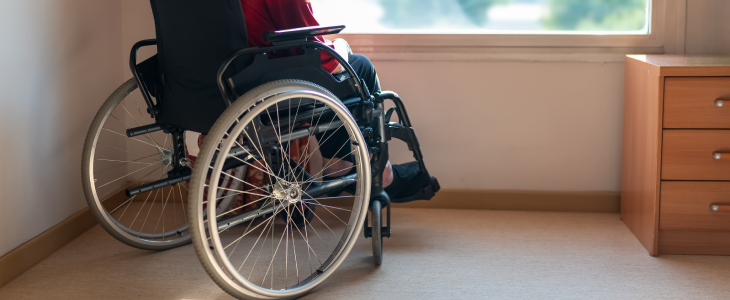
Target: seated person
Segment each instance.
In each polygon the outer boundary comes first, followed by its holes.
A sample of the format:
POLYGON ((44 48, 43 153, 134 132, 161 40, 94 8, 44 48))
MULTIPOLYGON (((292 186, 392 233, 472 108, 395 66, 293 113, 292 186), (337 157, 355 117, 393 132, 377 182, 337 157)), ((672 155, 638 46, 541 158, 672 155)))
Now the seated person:
MULTIPOLYGON (((310 0, 241 0, 242 7, 245 19, 250 47, 259 47, 271 45, 262 38, 264 32, 313 26, 320 26, 314 17, 310 0)), ((392 200, 413 195, 429 182, 414 182, 420 170, 416 162, 393 166, 388 162, 383 174, 383 185, 392 200)), ((342 39, 336 39, 334 43, 325 39, 321 35, 309 39, 331 47, 346 59, 358 76, 365 82, 371 95, 380 91, 380 83, 374 67, 368 58, 362 55, 352 54, 349 45, 342 39)), ((345 130, 341 129, 321 144, 320 148, 325 166, 329 166, 323 172, 331 177, 346 175, 354 164, 350 156, 344 153, 335 153, 349 138, 345 130), (333 159, 335 162, 330 165, 333 159)), ((338 78, 338 74, 345 72, 345 68, 327 52, 321 51, 322 67, 338 78)), ((296 50, 292 49, 287 53, 276 55, 296 55, 296 50)))

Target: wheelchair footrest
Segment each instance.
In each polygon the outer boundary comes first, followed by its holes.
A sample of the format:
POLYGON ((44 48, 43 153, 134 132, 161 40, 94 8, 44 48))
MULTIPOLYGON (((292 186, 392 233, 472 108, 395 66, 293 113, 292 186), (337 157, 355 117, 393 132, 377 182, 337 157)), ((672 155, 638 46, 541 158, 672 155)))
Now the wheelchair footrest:
POLYGON ((429 200, 440 190, 440 186, 437 179, 434 177, 430 177, 430 181, 429 184, 425 186, 418 190, 418 192, 410 196, 401 198, 395 198, 391 199, 391 203, 404 203, 419 200, 429 200))

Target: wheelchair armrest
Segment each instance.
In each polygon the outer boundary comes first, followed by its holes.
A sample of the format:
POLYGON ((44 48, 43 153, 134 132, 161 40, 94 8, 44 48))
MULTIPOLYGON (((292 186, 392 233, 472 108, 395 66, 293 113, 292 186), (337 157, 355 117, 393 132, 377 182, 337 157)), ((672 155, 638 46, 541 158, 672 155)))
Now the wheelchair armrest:
POLYGON ((264 41, 269 41, 274 45, 278 45, 296 42, 301 42, 306 41, 307 38, 315 36, 334 34, 341 32, 346 27, 343 25, 339 25, 337 26, 315 26, 298 28, 283 30, 264 32, 263 37, 264 41))
POLYGON ((137 52, 141 47, 157 45, 157 39, 148 39, 146 40, 142 40, 134 44, 131 51, 129 62, 130 69, 140 89, 146 104, 148 106, 151 117, 156 118, 157 112, 154 104, 151 99, 150 93, 146 83, 150 82, 159 81, 156 76, 158 76, 156 67, 157 63, 157 54, 137 65, 137 52), (148 76, 147 80, 143 80, 143 74, 148 76), (140 72, 142 68, 147 72, 140 72), (151 77, 150 74, 154 74, 151 77))

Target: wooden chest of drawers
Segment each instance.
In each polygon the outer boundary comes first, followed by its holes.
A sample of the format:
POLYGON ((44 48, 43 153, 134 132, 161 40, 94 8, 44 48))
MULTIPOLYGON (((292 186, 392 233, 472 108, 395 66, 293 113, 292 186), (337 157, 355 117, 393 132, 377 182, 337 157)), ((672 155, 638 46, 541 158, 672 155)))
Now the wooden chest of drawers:
POLYGON ((626 57, 623 138, 621 214, 624 222, 652 255, 667 254, 705 254, 730 255, 730 57, 659 55, 636 55, 626 57))

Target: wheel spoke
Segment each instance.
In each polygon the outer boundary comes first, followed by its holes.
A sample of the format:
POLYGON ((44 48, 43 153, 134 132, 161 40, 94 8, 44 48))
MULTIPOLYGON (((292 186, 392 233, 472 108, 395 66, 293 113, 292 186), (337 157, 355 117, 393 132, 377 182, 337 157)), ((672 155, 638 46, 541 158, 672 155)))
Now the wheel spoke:
MULTIPOLYGON (((247 162, 235 156, 231 156, 233 158, 260 171, 272 176, 278 179, 283 180, 272 172, 264 170, 258 167, 253 164, 247 162)), ((268 164, 266 164, 265 159, 261 159, 257 161, 264 161, 264 162, 268 167, 268 164)), ((246 148, 241 147, 244 151, 249 152, 244 149, 246 148)), ((216 149, 220 152, 220 148, 216 149)), ((210 166, 211 170, 214 167, 210 166)), ((266 169, 271 170, 271 169, 267 167, 268 168, 266 169)), ((235 143, 238 144, 238 142, 235 143)))
MULTIPOLYGON (((304 150, 299 156, 297 161, 302 161, 303 155, 307 154, 308 153, 309 147, 309 142, 312 136, 313 132, 314 131, 311 131, 307 138, 307 143, 304 150)), ((312 128, 317 128, 322 116, 322 114, 321 113, 318 117, 317 123, 313 126, 311 126, 314 122, 314 113, 312 113, 312 115, 311 119, 309 123, 311 127, 312 128)), ((317 100, 315 99, 313 106, 313 108, 317 108, 316 107, 317 100)))
MULTIPOLYGON (((257 215, 261 212, 261 210, 265 207, 267 203, 265 201, 254 214, 257 215)), ((253 221, 250 221, 245 231, 243 232, 247 232, 253 223, 253 221)), ((219 230, 219 234, 227 230, 232 227, 229 227, 225 229, 220 231, 219 230)), ((238 245, 239 242, 240 244, 241 239, 238 239, 237 244, 233 251, 235 251, 235 249, 238 245)), ((272 203, 273 205, 273 201, 272 199, 272 203)), ((217 227, 217 224, 216 225, 217 227)))
MULTIPOLYGON (((329 249, 331 249, 321 236, 318 233, 314 227, 311 223, 311 222, 306 219, 308 218, 303 218, 306 224, 309 224, 309 228, 311 228, 313 232, 317 235, 324 245, 329 249)), ((304 217, 305 215, 305 211, 301 210, 300 211, 298 206, 297 209, 304 217)), ((310 208, 306 205, 303 205, 303 207, 308 209, 310 208)), ((311 210, 315 217, 317 215, 310 209, 311 210)), ((317 256, 318 260, 320 259, 317 256)), ((313 252, 314 252, 313 248, 312 251, 313 252)), ((307 228, 306 225, 305 228, 307 228)))
MULTIPOLYGON (((335 159, 331 159, 318 173, 311 177, 315 177, 323 172, 328 168, 338 162, 342 161, 343 158, 338 158, 337 161, 333 162, 334 160, 335 159)), ((340 147, 335 153, 339 153, 342 149, 346 145, 351 142, 348 140, 341 146, 340 147)), ((343 156, 346 157, 352 154, 353 152, 358 151, 359 148, 354 148, 356 149, 353 149, 348 153, 343 156)), ((340 171, 342 171, 343 171, 350 168, 346 168, 335 172, 329 173, 331 174, 335 174, 340 171)), ((324 143, 323 141, 322 143, 318 144, 317 149, 324 143)), ((310 156, 306 163, 311 159, 311 154, 310 156)), ((331 137, 334 133, 333 131, 333 134, 329 136, 331 137)))
MULTIPOLYGON (((113 214, 116 210, 128 202, 132 201, 137 195, 136 195, 127 199, 126 201, 110 212, 106 213, 109 215, 113 214)), ((142 184, 145 184, 147 180, 147 177, 153 173, 163 167, 158 167, 158 168, 151 171, 144 176, 142 184)), ((136 184, 134 183, 131 184, 124 188, 126 189, 130 187, 131 186, 136 184)), ((123 215, 118 218, 120 219, 124 216, 123 215)), ((107 198, 107 199, 111 197, 111 196, 107 198)), ((102 201, 101 201, 102 203, 104 202, 102 201)))
MULTIPOLYGON (((95 175, 98 174, 123 166, 130 164, 130 163, 145 164, 149 165, 154 163, 139 162, 140 160, 145 159, 147 158, 145 157, 130 161, 126 162, 128 163, 119 164, 102 170, 96 171, 94 173, 95 175)), ((117 160, 101 159, 97 159, 95 160, 110 161, 125 162, 123 161, 117 160)))
POLYGON ((181 201, 182 211, 183 211, 184 219, 187 220, 187 218, 185 206, 185 199, 183 196, 181 188, 180 188, 181 186, 184 187, 184 185, 183 183, 179 183, 178 186, 178 190, 180 194, 182 200, 184 201, 181 201))
MULTIPOLYGON (((252 252, 255 248, 264 232, 266 232, 267 228, 270 223, 268 221, 265 226, 262 230, 254 244, 249 251, 243 262, 241 264, 238 269, 239 273, 241 269, 242 268, 252 252)), ((236 243, 238 243, 236 245, 229 255, 229 259, 233 253, 238 245, 239 241, 240 243, 240 238, 236 243)), ((264 242, 265 244, 265 239, 264 242)))
POLYGON ((150 165, 154 163, 148 163, 133 161, 114 160, 111 159, 97 159, 95 160, 104 161, 119 162, 123 162, 127 164, 121 164, 124 165, 131 163, 143 164, 150 165))
MULTIPOLYGON (((265 245, 269 235, 268 236, 268 231, 263 242, 262 243, 256 258, 256 260, 255 260, 248 277, 250 280, 251 275, 252 275, 255 268, 257 261, 258 263, 259 258, 264 246, 265 245)), ((269 228, 269 232, 271 232, 271 228, 269 228)), ((266 230, 262 230, 262 234, 264 231, 266 230)), ((271 218, 275 217, 273 216, 273 214, 271 218)), ((271 223, 273 226, 273 221, 271 223)))
MULTIPOLYGON (((144 202, 135 216, 135 217, 132 222, 128 228, 131 230, 131 229, 142 210, 146 204, 149 198, 152 194, 152 191, 150 191, 147 197, 144 202)), ((164 174, 164 169, 163 169, 160 175, 157 180, 159 180, 164 174)), ((158 194, 160 189, 157 189, 155 192, 155 200, 158 194)), ((144 227, 144 223, 141 228, 143 229, 144 227)), ((154 204, 154 199, 153 202, 154 204)))
MULTIPOLYGON (((157 142, 151 137, 149 133, 146 133, 145 135, 158 149, 158 150, 162 152, 163 149, 159 146, 157 142)), ((135 122, 138 126, 142 126, 137 120, 127 109, 123 104, 120 104, 130 117, 132 117, 135 122)), ((130 128, 133 128, 127 124, 123 122, 126 125, 130 128)))
MULTIPOLYGON (((261 148, 260 151, 256 146, 256 142, 252 139, 251 138, 246 130, 243 131, 246 135, 251 143, 252 147, 254 147, 260 155, 265 164, 265 167, 269 170, 271 174, 275 173, 273 169, 269 166, 268 162, 266 162, 265 157, 267 157, 263 155, 263 148, 260 144, 261 140, 259 136, 258 131, 256 124, 252 124, 251 128, 252 127, 256 137, 256 140, 261 148)), ((234 142, 236 142, 237 143, 238 142, 234 140, 234 142)))
MULTIPOLYGON (((161 153, 162 149, 159 146, 149 134, 150 133, 145 134, 145 135, 158 149, 161 153)), ((123 104, 120 104, 124 109, 130 117, 132 117, 135 122, 138 126, 142 126, 126 108, 123 104)), ((128 128, 132 128, 134 127, 130 125, 112 114, 111 115, 111 116, 128 127, 128 128)))
MULTIPOLYGON (((340 210, 349 211, 351 212, 351 210, 346 209, 332 206, 324 205, 318 202, 312 202, 304 201, 305 203, 310 204, 326 207, 340 210)), ((328 197, 331 198, 338 198, 336 197, 328 197)), ((349 199, 352 196, 348 196, 349 199)), ((324 199, 329 199, 327 198, 321 198, 324 199)))
MULTIPOLYGON (((318 141, 318 143, 315 149, 313 149, 311 154, 307 154, 309 155, 305 158, 305 164, 309 161, 316 151, 323 144, 333 136, 335 132, 341 128, 345 124, 343 123, 331 132, 329 136, 323 141, 318 141)), ((324 131, 325 132, 329 131, 329 129, 334 121, 338 116, 335 114, 330 121, 327 127, 324 131)))
MULTIPOLYGON (((291 170, 291 163, 286 152, 290 150, 291 145, 291 141, 289 141, 290 148, 287 150, 284 146, 282 142, 281 126, 280 119, 278 103, 276 103, 276 108, 277 122, 279 131, 277 133, 275 125, 273 127, 273 120, 267 108, 267 114, 272 122, 272 127, 279 143, 283 149, 279 149, 282 155, 283 160, 285 160, 286 164, 290 171, 290 174, 294 174, 293 170, 291 170)), ((283 163, 280 168, 279 172, 283 171, 284 165, 283 163)), ((296 180, 294 177, 292 180, 296 180)))
MULTIPOLYGON (((336 235, 332 229, 327 226, 323 220, 311 209, 307 206, 305 204, 305 207, 311 211, 326 227, 336 235)), ((322 205, 324 209, 331 213, 334 216, 344 224, 347 225, 347 223, 341 220, 338 216, 328 209, 327 208, 326 206, 322 205)), ((315 200, 314 200, 316 203, 321 205, 322 204, 315 200)), ((306 192, 305 193, 306 195, 306 192)))
MULTIPOLYGON (((281 244, 286 233, 286 229, 285 229, 281 236, 281 237, 276 247, 275 251, 272 252, 272 258, 263 279, 264 282, 265 281, 270 269, 273 265, 274 260, 281 244)), ((272 271, 272 282, 271 287, 273 290, 273 280, 274 276, 273 273, 273 269, 272 271)), ((262 281, 262 284, 263 286, 263 282, 262 281)), ((272 224, 273 226, 273 221, 272 224)))
MULTIPOLYGON (((224 171, 221 171, 222 174, 227 175, 227 176, 243 183, 249 185, 255 189, 260 190, 265 192, 269 192, 265 190, 252 184, 240 179, 235 176, 231 175, 228 173, 224 171)), ((211 169, 213 169, 212 166, 211 169)), ((244 174, 245 176, 245 173, 244 174)))
MULTIPOLYGON (((291 135, 294 130, 295 125, 299 110, 302 100, 300 97, 298 102, 296 111, 293 119, 290 119, 291 126, 289 129, 289 138, 288 136, 289 144, 289 148, 285 153, 289 156, 291 149, 291 135)), ((289 99, 289 113, 291 110, 291 99, 289 99)), ((293 160, 293 158, 289 157, 290 160, 293 160)), ((309 138, 306 140, 309 141, 309 138)))
POLYGON ((232 209, 230 210, 217 215, 216 218, 218 218, 222 216, 240 209, 252 204, 258 203, 259 201, 269 199, 270 197, 271 196, 266 196, 259 199, 238 207, 239 208, 232 209))
MULTIPOLYGON (((168 194, 167 198, 164 203, 162 207, 161 212, 154 230, 153 229, 153 233, 156 233, 161 220, 162 220, 162 230, 163 234, 165 232, 164 227, 164 214, 166 206, 169 201, 170 195, 171 197, 173 190, 174 192, 174 188, 171 188, 169 193, 168 194)), ((163 198, 164 196, 164 189, 163 191, 163 198)), ((173 198, 173 204, 175 200, 173 198)))
POLYGON ((127 177, 140 171, 148 168, 162 162, 158 162, 144 167, 140 169, 134 171, 130 173, 118 178, 104 184, 97 187, 97 189, 101 188, 107 185, 122 179, 127 177))
POLYGON ((102 145, 106 147, 107 147, 124 152, 132 154, 145 158, 153 159, 154 161, 154 158, 152 158, 152 155, 159 155, 159 153, 154 154, 145 156, 143 155, 138 154, 130 151, 121 149, 112 146, 106 145, 102 145))
MULTIPOLYGON (((316 177, 312 177, 312 178, 302 183, 304 184, 316 181, 318 179, 324 178, 342 171, 350 169, 355 167, 359 167, 359 165, 357 164, 350 167, 345 168, 320 176, 316 177)), ((328 181, 334 181, 339 180, 341 179, 333 179, 328 181)), ((320 174, 323 172, 319 171, 315 176, 320 174)))
MULTIPOLYGON (((253 193, 247 191, 231 189, 222 187, 217 187, 217 189, 225 190, 229 191, 238 192, 242 193, 247 194, 264 197, 270 197, 265 195, 253 193)), ((204 186, 208 187, 210 186, 206 185, 204 186)))
MULTIPOLYGON (((223 248, 224 250, 240 240, 254 230, 264 224, 265 223, 262 223, 247 231, 237 239, 232 242, 223 248)), ((265 222, 273 222, 273 220, 277 213, 281 211, 282 210, 278 210, 268 218, 267 218, 265 222)), ((220 231, 219 233, 222 232, 224 231, 220 231)))

